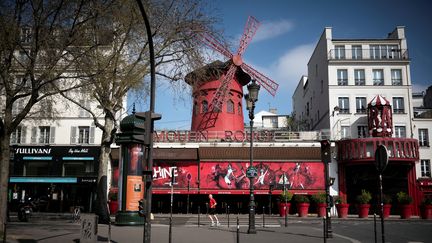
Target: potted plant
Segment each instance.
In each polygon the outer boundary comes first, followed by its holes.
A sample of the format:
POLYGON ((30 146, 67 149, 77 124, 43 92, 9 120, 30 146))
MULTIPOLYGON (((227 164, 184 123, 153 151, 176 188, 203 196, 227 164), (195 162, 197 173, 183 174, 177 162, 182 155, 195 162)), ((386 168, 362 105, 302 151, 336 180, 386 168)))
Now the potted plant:
POLYGON ((307 195, 298 194, 294 196, 294 201, 296 202, 298 214, 299 214, 299 217, 307 217, 310 203, 309 199, 307 195))
POLYGON ((335 199, 335 203, 339 219, 340 218, 347 218, 348 214, 349 205, 347 202, 345 197, 343 196, 337 196, 335 199))
POLYGON ((383 201, 383 216, 384 218, 388 218, 390 215, 391 206, 392 200, 391 196, 387 195, 384 194, 382 199, 383 201))
POLYGON ((291 200, 293 196, 293 194, 287 191, 283 191, 280 196, 279 199, 280 199, 279 208, 279 213, 281 217, 284 216, 289 213, 290 203, 291 200))
POLYGON ((356 200, 358 204, 358 208, 359 218, 367 218, 369 213, 370 204, 368 203, 371 201, 372 197, 370 192, 366 190, 362 189, 361 192, 361 194, 356 197, 356 200))
POLYGON ((427 197, 422 200, 422 201, 420 209, 421 209, 421 218, 424 219, 432 219, 432 197, 427 197))
POLYGON ((110 213, 111 214, 113 215, 117 213, 119 205, 118 202, 118 192, 116 191, 110 191, 108 195, 108 202, 110 213))
POLYGON ((326 205, 327 207, 326 200, 326 194, 324 193, 318 193, 313 195, 312 196, 312 201, 315 202, 315 203, 317 207, 317 211, 318 217, 325 217, 326 215, 326 205))
POLYGON ((400 214, 402 219, 408 219, 411 217, 412 211, 412 205, 411 205, 413 198, 406 193, 402 191, 396 194, 396 197, 399 204, 400 214))

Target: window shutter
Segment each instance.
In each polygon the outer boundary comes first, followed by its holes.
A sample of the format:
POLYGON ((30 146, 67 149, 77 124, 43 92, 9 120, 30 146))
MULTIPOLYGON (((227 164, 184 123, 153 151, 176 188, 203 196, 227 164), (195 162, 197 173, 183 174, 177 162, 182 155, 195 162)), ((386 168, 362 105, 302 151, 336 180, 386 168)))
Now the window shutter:
POLYGON ((90 129, 89 142, 90 144, 94 144, 95 128, 94 126, 91 126, 90 129))
POLYGON ((55 142, 55 127, 50 127, 50 144, 54 144, 55 142))
POLYGON ((31 136, 31 143, 33 144, 37 143, 37 127, 32 127, 31 136))
POLYGON ((76 144, 77 126, 76 128, 76 126, 72 126, 71 129, 70 143, 72 144, 76 144))
POLYGON ((26 142, 26 135, 27 127, 23 126, 21 126, 21 139, 20 143, 23 144, 27 143, 26 142))

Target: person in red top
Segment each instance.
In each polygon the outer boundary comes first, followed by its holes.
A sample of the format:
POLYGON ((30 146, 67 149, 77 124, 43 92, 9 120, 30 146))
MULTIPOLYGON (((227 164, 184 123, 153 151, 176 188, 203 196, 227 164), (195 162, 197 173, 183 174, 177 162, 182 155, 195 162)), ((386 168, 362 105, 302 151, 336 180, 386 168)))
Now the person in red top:
POLYGON ((216 220, 216 225, 219 226, 220 226, 219 220, 218 219, 216 215, 215 216, 216 211, 216 207, 217 203, 215 199, 213 198, 212 194, 209 194, 209 204, 210 208, 209 213, 209 218, 210 218, 212 223, 211 226, 215 226, 215 221, 214 223, 213 216, 216 220))

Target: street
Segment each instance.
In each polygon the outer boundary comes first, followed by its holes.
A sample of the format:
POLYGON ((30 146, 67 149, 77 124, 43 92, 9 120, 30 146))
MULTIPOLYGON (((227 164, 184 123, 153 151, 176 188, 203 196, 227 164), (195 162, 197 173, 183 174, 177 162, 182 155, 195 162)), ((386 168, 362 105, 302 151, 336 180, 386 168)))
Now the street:
MULTIPOLYGON (((221 227, 210 227, 210 222, 205 215, 201 215, 199 228, 197 215, 173 215, 173 229, 172 242, 199 243, 204 242, 213 243, 225 243, 236 242, 237 238, 236 218, 239 217, 239 242, 318 242, 323 242, 323 228, 322 219, 311 216, 307 218, 301 218, 290 216, 286 228, 283 218, 277 216, 265 217, 265 228, 262 227, 262 215, 257 215, 256 219, 257 235, 247 235, 248 221, 248 215, 230 215, 230 227, 228 227, 228 217, 220 214, 221 227)), ((59 242, 78 242, 80 235, 80 225, 64 215, 59 217, 34 216, 29 223, 17 222, 16 218, 12 217, 12 221, 7 226, 7 242, 31 243, 36 242, 52 243, 59 242)), ((432 236, 432 221, 416 219, 406 220, 400 220, 396 217, 385 221, 386 242, 392 243, 421 242, 431 242, 432 236)), ((326 242, 374 242, 374 230, 373 219, 358 219, 353 216, 348 219, 332 219, 333 237, 326 242)), ((143 232, 143 226, 117 226, 113 225, 111 231, 111 242, 142 242, 143 232)), ((169 242, 169 220, 168 215, 156 215, 152 225, 152 243, 169 242)), ((108 225, 98 225, 98 242, 108 242, 108 225)), ((380 224, 378 220, 377 225, 377 240, 381 242, 380 224)))

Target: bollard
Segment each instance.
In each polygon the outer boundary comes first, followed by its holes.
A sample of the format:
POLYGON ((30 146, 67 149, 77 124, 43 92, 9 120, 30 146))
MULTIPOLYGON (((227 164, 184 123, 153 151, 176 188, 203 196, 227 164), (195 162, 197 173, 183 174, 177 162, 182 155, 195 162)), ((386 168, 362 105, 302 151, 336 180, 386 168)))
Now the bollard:
POLYGON ((227 211, 228 215, 227 216, 227 222, 228 220, 227 225, 228 229, 230 226, 230 220, 229 215, 230 217, 230 210, 229 212, 230 206, 228 205, 227 207, 227 211))
POLYGON ((239 232, 239 227, 240 229, 239 223, 239 219, 237 216, 237 234, 236 232, 237 238, 237 243, 241 242, 240 241, 239 236, 240 235, 239 232))
POLYGON ((6 231, 7 227, 7 223, 5 221, 4 226, 3 239, 3 243, 6 243, 7 234, 6 231))
POLYGON ((326 217, 323 217, 323 235, 324 243, 328 242, 327 241, 326 228, 326 217))
POLYGON ((263 229, 265 226, 265 206, 263 206, 263 215, 262 213, 263 217, 263 229))
POLYGON ((200 206, 198 206, 198 227, 200 227, 200 206))
POLYGON ((376 213, 374 213, 374 242, 377 243, 377 234, 376 219, 376 213))

